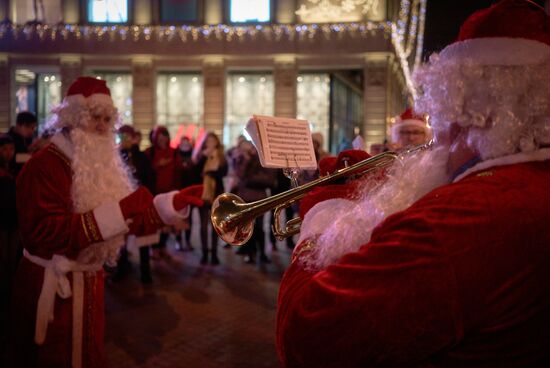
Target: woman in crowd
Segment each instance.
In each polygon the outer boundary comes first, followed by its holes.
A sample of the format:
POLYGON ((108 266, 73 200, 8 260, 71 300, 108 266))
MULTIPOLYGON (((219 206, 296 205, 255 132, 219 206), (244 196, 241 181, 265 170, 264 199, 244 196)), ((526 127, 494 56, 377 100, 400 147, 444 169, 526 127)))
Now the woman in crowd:
MULTIPOLYGON (((206 264, 208 261, 208 228, 210 221, 210 215, 212 202, 216 197, 224 192, 224 188, 222 179, 227 173, 228 168, 224 153, 223 147, 219 139, 215 133, 209 131, 205 136, 203 141, 195 155, 196 171, 201 173, 204 189, 202 198, 204 202, 204 206, 200 208, 202 253, 201 264, 206 264)), ((217 256, 217 243, 218 237, 213 227, 211 230, 211 263, 215 265, 219 264, 219 260, 217 256)))

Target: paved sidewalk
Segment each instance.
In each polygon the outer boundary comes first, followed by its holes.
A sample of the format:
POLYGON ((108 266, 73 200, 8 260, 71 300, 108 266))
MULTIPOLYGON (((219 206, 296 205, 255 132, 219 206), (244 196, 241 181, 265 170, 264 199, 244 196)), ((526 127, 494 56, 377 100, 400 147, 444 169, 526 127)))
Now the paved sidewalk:
POLYGON ((205 367, 279 367, 274 343, 276 300, 280 279, 291 255, 282 243, 278 243, 279 252, 272 252, 268 243, 268 254, 273 263, 265 265, 252 265, 244 263, 242 257, 235 254, 235 248, 229 249, 219 248, 221 266, 199 265, 200 253, 198 240, 195 231, 192 241, 195 246, 194 252, 179 252, 174 250, 173 242, 169 242, 169 252, 172 258, 167 260, 152 261, 154 284, 142 286, 139 280, 139 269, 135 250, 132 257, 133 271, 125 279, 117 283, 106 282, 106 353, 110 367, 205 367))

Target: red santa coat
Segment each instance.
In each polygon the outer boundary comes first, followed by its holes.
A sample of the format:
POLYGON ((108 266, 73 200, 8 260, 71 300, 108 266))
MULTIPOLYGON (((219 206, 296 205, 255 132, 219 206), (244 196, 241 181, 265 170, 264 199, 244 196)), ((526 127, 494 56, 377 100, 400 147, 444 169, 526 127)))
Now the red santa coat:
MULTIPOLYGON (((51 144, 36 154, 25 166, 18 179, 17 205, 21 232, 21 243, 28 252, 43 259, 51 259, 54 254, 63 255, 70 259, 74 259, 80 251, 93 243, 102 240, 94 218, 90 213, 77 214, 72 211, 71 189, 72 175, 70 160, 57 146, 51 144)), ((13 314, 14 340, 15 347, 14 362, 17 366, 46 366, 71 367, 72 305, 72 298, 63 299, 56 296, 53 322, 49 324, 45 342, 40 346, 34 344, 35 328, 38 298, 42 289, 44 274, 44 268, 31 262, 23 257, 17 271, 15 285, 13 314)), ((103 271, 86 275, 84 299, 83 329, 86 333, 83 342, 83 367, 100 367, 104 365, 103 346, 103 327, 104 323, 103 300, 103 271)), ((72 275, 68 274, 69 280, 72 284, 72 275)))
POLYGON ((317 273, 306 272, 294 261, 283 277, 278 301, 277 330, 277 345, 281 361, 288 367, 366 367, 370 366, 495 367, 519 367, 550 366, 550 192, 550 156, 547 151, 546 161, 525 163, 484 169, 469 175, 458 182, 438 188, 425 196, 405 211, 390 216, 372 233, 371 241, 356 252, 345 255, 340 261, 317 273))
MULTIPOLYGON (((106 232, 119 234, 128 231, 124 219, 113 221, 99 218, 99 223, 93 210, 82 214, 74 213, 71 195, 72 172, 70 159, 63 149, 52 143, 33 156, 23 169, 18 179, 17 203, 22 245, 29 254, 49 261, 56 254, 73 261, 80 251, 93 244, 104 240, 106 232)), ((31 367, 36 366, 71 367, 73 348, 73 297, 63 298, 55 296, 53 321, 48 324, 44 342, 40 346, 35 343, 37 308, 43 285, 45 268, 30 261, 24 256, 17 270, 13 305, 13 359, 15 366, 31 367)), ((101 269, 96 272, 84 272, 83 289, 81 367, 104 367, 105 363, 103 351, 104 329, 104 275, 101 269)), ((161 217, 170 222, 174 211, 170 204, 174 193, 155 197, 155 204, 134 219, 129 229, 135 234, 141 235, 153 232, 163 225, 161 217)), ((73 274, 69 271, 67 278, 74 293, 73 274)), ((56 138, 61 147, 64 141, 56 138)))

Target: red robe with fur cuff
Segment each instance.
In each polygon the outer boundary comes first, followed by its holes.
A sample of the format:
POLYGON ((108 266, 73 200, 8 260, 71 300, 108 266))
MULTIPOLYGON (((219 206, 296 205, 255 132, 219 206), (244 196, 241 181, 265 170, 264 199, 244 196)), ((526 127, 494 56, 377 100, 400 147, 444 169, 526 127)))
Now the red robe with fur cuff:
MULTIPOLYGON (((29 253, 48 260, 55 254, 64 255, 70 259, 75 259, 79 252, 93 243, 102 240, 96 223, 91 213, 79 214, 72 212, 71 186, 72 182, 71 164, 68 157, 52 143, 34 155, 24 167, 18 179, 17 203, 22 245, 29 253)), ((43 284, 44 268, 31 262, 26 258, 22 258, 17 270, 12 313, 13 317, 13 366, 35 367, 40 366, 71 367, 72 298, 62 299, 56 296, 53 322, 49 324, 45 342, 40 347, 34 343, 37 304, 43 284)), ((83 367, 104 367, 103 342, 104 315, 103 302, 103 271, 98 271, 95 275, 87 274, 84 281, 84 296, 83 331, 85 331, 83 342, 83 367)), ((72 276, 69 272, 68 277, 72 285, 72 276)))
MULTIPOLYGON (((23 169, 18 179, 17 203, 22 245, 29 253, 44 259, 51 259, 54 254, 62 255, 74 260, 80 251, 103 240, 101 230, 92 211, 82 214, 74 213, 72 197, 72 172, 70 160, 56 144, 50 144, 33 156, 23 169)), ((27 258, 23 258, 18 268, 15 282, 13 306, 13 319, 12 358, 14 366, 30 367, 41 366, 70 367, 72 350, 72 319, 73 297, 63 299, 55 295, 54 320, 48 326, 45 342, 39 347, 34 341, 37 305, 42 288, 44 273, 44 268, 31 262, 27 258)), ((82 358, 82 367, 105 367, 103 350, 104 310, 104 274, 101 270, 95 273, 86 272, 84 279, 84 296, 82 358)), ((152 205, 146 212, 136 217, 130 227, 137 234, 153 232, 163 223, 152 205)), ((72 286, 72 274, 68 272, 67 276, 72 286)))
POLYGON ((425 196, 405 211, 390 216, 374 231, 370 242, 324 270, 315 273, 304 271, 296 260, 284 274, 279 294, 277 324, 277 345, 281 361, 288 367, 362 367, 385 366, 408 367, 422 366, 441 367, 550 367, 550 229, 550 160, 497 167, 474 173, 456 183, 438 188, 425 196))

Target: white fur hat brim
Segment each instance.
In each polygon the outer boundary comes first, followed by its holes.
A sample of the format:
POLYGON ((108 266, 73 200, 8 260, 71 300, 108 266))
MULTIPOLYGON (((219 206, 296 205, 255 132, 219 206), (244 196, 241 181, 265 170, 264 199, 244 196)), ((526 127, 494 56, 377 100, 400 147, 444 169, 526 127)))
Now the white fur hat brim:
POLYGON ((448 46, 440 52, 439 57, 442 60, 450 60, 457 61, 472 60, 481 65, 500 65, 504 66, 523 65, 534 65, 550 59, 550 46, 541 42, 524 38, 490 37, 486 38, 475 38, 457 42, 448 46))

